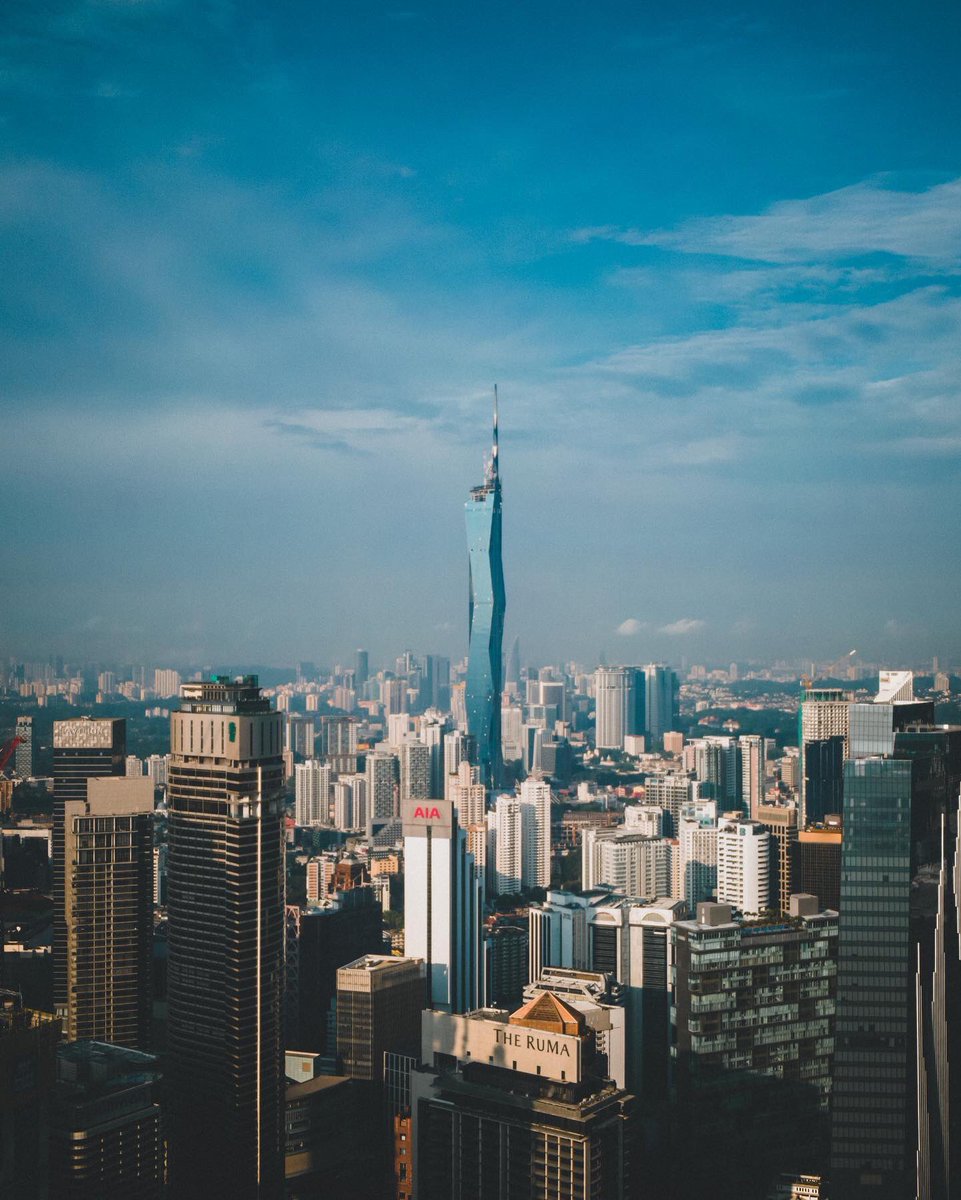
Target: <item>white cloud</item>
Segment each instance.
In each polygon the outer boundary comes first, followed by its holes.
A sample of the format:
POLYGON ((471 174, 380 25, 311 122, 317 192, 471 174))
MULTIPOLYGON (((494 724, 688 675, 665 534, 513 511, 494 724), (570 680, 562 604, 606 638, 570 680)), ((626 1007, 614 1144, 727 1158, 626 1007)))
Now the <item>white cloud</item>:
POLYGON ((702 619, 686 618, 682 618, 659 628, 660 633, 672 636, 682 636, 697 633, 704 629, 706 624, 702 619))
POLYGON ((709 254, 772 263, 799 263, 850 258, 879 252, 917 261, 944 265, 961 263, 961 178, 917 192, 899 191, 882 187, 873 179, 811 198, 780 201, 761 214, 727 215, 689 220, 674 229, 650 231, 606 225, 577 229, 570 236, 576 242, 607 240, 631 246, 653 246, 695 254, 709 254))
POLYGON ((641 632, 647 628, 647 624, 635 618, 629 618, 622 622, 617 628, 615 632, 619 635, 624 636, 633 636, 641 632))

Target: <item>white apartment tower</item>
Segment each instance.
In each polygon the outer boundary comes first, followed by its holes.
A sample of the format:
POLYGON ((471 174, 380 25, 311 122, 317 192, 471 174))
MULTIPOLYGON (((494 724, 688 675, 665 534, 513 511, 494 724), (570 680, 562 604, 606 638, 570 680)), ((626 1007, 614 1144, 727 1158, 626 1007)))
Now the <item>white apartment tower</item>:
POLYGON ((759 822, 725 816, 718 819, 717 830, 717 902, 731 905, 747 917, 756 916, 770 907, 770 877, 771 837, 769 831, 759 822))
POLYGON ((294 772, 295 794, 295 821, 298 826, 320 826, 328 823, 331 791, 331 769, 329 765, 313 759, 295 765, 294 772))

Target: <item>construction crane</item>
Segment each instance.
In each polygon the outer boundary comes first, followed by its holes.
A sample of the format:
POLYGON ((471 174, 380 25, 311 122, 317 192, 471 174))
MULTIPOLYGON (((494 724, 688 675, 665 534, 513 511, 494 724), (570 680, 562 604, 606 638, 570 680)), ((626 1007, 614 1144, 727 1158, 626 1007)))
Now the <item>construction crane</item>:
POLYGON ((17 746, 25 740, 17 735, 7 741, 0 749, 0 775, 3 775, 5 769, 17 746))

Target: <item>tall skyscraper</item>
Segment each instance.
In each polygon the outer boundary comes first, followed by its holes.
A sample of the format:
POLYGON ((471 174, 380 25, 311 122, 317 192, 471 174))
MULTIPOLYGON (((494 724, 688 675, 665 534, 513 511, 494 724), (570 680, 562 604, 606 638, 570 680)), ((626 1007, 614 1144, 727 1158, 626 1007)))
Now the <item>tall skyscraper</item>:
POLYGON ((771 835, 762 823, 740 819, 731 819, 726 816, 718 820, 717 839, 717 894, 719 903, 728 904, 745 916, 757 916, 771 906, 770 884, 771 866, 771 835))
POLYGON ((635 667, 617 667, 613 668, 599 668, 594 675, 596 722, 595 744, 598 749, 623 749, 625 736, 643 733, 645 728, 645 694, 643 673, 635 667))
POLYGON ((501 484, 499 475, 497 398, 495 391, 492 455, 486 466, 484 483, 471 489, 471 495, 465 506, 469 557, 469 640, 466 688, 467 729, 477 743, 477 764, 480 768, 482 781, 488 786, 498 786, 501 774, 501 746, 500 725, 503 628, 506 602, 502 558, 501 484))
POLYGON ((651 664, 644 667, 645 701, 645 733, 649 740, 648 749, 661 749, 664 733, 674 729, 678 714, 678 686, 677 677, 673 670, 661 664, 651 664))
POLYGON ((827 813, 838 813, 842 811, 843 762, 848 756, 849 715, 851 696, 840 689, 811 687, 804 688, 799 713, 799 725, 801 825, 821 822, 827 813))
POLYGON ((89 778, 86 798, 64 802, 64 878, 66 942, 67 1000, 64 1036, 69 1041, 88 1039, 143 1050, 149 1045, 152 1002, 153 871, 153 787, 149 778, 89 778))
POLYGON ((460 828, 450 800, 407 801, 402 808, 406 875, 404 921, 406 955, 423 959, 426 965, 427 1007, 461 1013, 479 1007, 483 1002, 482 921, 483 884, 474 869, 474 859, 467 849, 467 833, 460 828))
POLYGON ((87 797, 87 779, 109 776, 124 776, 126 767, 126 722, 122 719, 96 719, 84 718, 54 722, 53 737, 54 809, 53 816, 53 875, 54 909, 53 947, 54 967, 54 1002, 59 1015, 67 1017, 67 936, 64 885, 65 844, 64 805, 71 800, 85 801, 87 797))
POLYGON ((171 754, 168 773, 168 822, 169 1010, 166 1084, 168 1101, 170 1181, 177 1198, 229 1195, 246 1200, 275 1200, 283 1194, 283 1086, 281 1017, 284 980, 284 836, 282 718, 261 694, 256 675, 183 685, 180 710, 171 715, 171 754))
POLYGON ((358 691, 362 689, 369 677, 369 655, 366 649, 359 648, 356 650, 354 678, 355 686, 358 691))

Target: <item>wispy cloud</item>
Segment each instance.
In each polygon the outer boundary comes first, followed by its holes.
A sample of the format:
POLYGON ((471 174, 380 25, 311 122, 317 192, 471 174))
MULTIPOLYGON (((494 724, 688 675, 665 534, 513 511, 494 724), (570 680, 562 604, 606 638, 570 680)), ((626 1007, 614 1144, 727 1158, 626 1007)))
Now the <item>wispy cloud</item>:
POLYGON ((636 618, 628 618, 618 625, 615 631, 618 635, 627 637, 637 635, 649 627, 647 623, 643 622, 636 618))
POLYGON ((647 230, 606 225, 579 228, 570 235, 574 242, 605 240, 637 247, 659 247, 689 254, 714 255, 772 263, 803 263, 849 259, 878 253, 943 266, 961 265, 961 178, 917 192, 891 190, 872 180, 807 199, 780 201, 758 215, 729 215, 690 220, 673 229, 647 230))
POLYGON ((671 636, 684 636, 698 633, 706 627, 706 622, 700 619, 688 618, 682 618, 663 626, 659 629, 660 633, 671 636))

